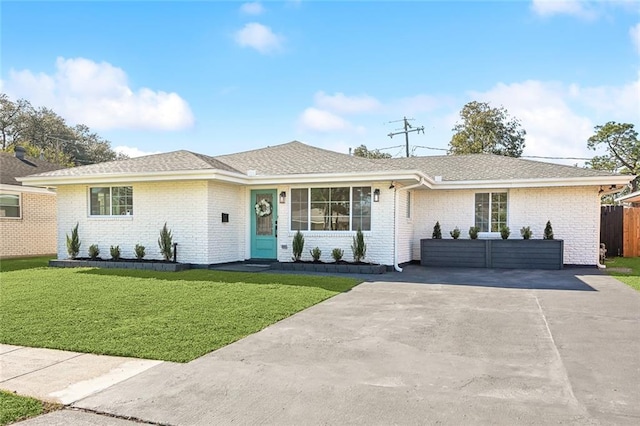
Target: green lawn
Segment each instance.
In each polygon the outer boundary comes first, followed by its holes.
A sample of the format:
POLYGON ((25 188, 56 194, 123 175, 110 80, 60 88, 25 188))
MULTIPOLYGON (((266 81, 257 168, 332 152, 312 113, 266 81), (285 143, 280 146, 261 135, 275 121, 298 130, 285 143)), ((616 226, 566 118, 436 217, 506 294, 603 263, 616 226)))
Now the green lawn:
POLYGON ((611 275, 616 277, 619 280, 628 285, 636 290, 640 291, 640 258, 638 257, 630 258, 616 257, 606 260, 605 263, 607 267, 606 272, 611 275), (616 270, 618 268, 627 268, 631 270, 630 272, 626 271, 616 270))
POLYGON ((0 260, 0 272, 6 272, 16 270, 30 269, 34 268, 45 267, 48 265, 48 261, 54 257, 49 256, 47 257, 38 257, 0 260))
POLYGON ((24 420, 28 418, 37 416, 41 414, 61 408, 61 406, 57 404, 44 403, 38 400, 31 398, 17 395, 11 392, 4 391, 0 390, 0 425, 5 425, 24 420))
POLYGON ((258 273, 241 273, 201 270, 168 273, 151 271, 83 268, 62 268, 12 269, 11 261, 2 261, 8 269, 0 275, 1 311, 0 343, 69 350, 83 352, 185 362, 224 346, 330 297, 348 290, 357 284, 357 280, 346 278, 258 273))

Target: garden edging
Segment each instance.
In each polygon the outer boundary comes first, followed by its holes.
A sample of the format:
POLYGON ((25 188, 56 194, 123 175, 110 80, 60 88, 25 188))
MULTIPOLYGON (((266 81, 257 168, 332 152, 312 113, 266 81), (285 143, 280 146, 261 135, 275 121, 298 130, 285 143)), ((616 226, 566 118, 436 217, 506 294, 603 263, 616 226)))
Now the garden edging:
POLYGON ((147 270, 169 272, 175 272, 190 269, 191 266, 189 264, 158 261, 152 261, 138 262, 130 261, 88 260, 67 259, 63 260, 49 260, 49 267, 61 267, 65 268, 82 267, 93 267, 111 269, 128 269, 147 270))
POLYGON ((288 262, 276 262, 271 264, 271 270, 278 270, 294 271, 309 272, 342 273, 365 274, 381 274, 385 273, 387 269, 385 265, 359 264, 345 264, 323 263, 288 262))

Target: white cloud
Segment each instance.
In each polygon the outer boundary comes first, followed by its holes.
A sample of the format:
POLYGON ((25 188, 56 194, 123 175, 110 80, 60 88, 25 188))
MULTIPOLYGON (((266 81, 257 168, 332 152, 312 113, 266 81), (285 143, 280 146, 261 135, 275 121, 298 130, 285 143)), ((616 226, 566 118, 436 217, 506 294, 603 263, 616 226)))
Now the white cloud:
MULTIPOLYGON (((475 100, 490 102, 493 107, 504 106, 510 115, 519 119, 523 128, 527 131, 524 155, 572 157, 592 157, 595 153, 587 149, 587 140, 593 133, 594 126, 609 121, 634 121, 640 105, 637 96, 640 80, 624 86, 618 87, 583 87, 555 82, 530 81, 508 84, 499 83, 487 92, 470 92, 470 97, 475 100), (623 92, 629 95, 622 96, 623 92)), ((580 161, 573 160, 555 161, 573 164, 580 161)))
POLYGON ((135 147, 131 147, 122 145, 124 146, 118 146, 113 148, 114 151, 121 154, 124 154, 131 158, 139 157, 148 155, 157 154, 161 151, 143 151, 135 147))
POLYGON ((9 70, 9 78, 2 83, 3 91, 13 98, 25 98, 35 106, 45 106, 52 109, 71 123, 81 123, 100 130, 113 129, 136 129, 175 130, 192 126, 194 119, 188 103, 177 94, 151 90, 143 87, 136 91, 129 87, 126 74, 122 69, 105 62, 99 63, 83 58, 66 59, 59 57, 56 62, 56 71, 51 75, 24 70, 9 70))
POLYGON ((299 120, 300 125, 304 128, 310 130, 320 132, 343 131, 352 128, 351 124, 339 116, 327 111, 311 107, 304 110, 299 120))
POLYGON ((547 16, 560 15, 562 14, 575 16, 583 18, 591 19, 596 17, 596 12, 588 6, 586 1, 581 0, 532 0, 532 8, 535 13, 542 16, 547 16))
POLYGON ((245 3, 241 5, 240 9, 242 13, 250 15, 259 15, 265 12, 264 8, 260 2, 248 2, 250 3, 245 3))
POLYGON ((632 42, 633 43, 638 54, 640 54, 640 23, 639 23, 634 26, 630 28, 629 32, 632 42))
POLYGON ((280 35, 275 34, 268 26, 253 22, 247 24, 241 29, 236 32, 234 38, 236 42, 242 47, 249 47, 254 49, 263 54, 267 54, 281 50, 285 39, 280 35))
POLYGON ((375 98, 367 95, 351 96, 347 96, 339 92, 332 95, 327 95, 324 91, 319 91, 314 96, 314 102, 318 107, 338 113, 345 114, 351 114, 375 111, 381 107, 380 102, 375 98))

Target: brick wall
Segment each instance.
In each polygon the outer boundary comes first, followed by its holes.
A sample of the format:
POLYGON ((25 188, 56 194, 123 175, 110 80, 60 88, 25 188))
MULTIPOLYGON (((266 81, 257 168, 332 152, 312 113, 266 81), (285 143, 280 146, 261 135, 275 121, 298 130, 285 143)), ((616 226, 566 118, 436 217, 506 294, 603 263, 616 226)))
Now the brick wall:
MULTIPOLYGON (((551 221, 556 239, 564 239, 564 264, 596 265, 598 259, 600 206, 597 187, 561 187, 559 188, 517 188, 508 190, 508 225, 511 231, 511 238, 521 238, 520 229, 525 226, 530 226, 533 232, 533 238, 538 239, 542 238, 547 219, 551 221)), ((430 238, 436 221, 440 221, 443 238, 451 238, 448 232, 457 226, 461 231, 461 238, 468 238, 468 228, 474 224, 474 207, 475 193, 484 191, 461 190, 441 191, 420 190, 415 192, 413 259, 420 260, 419 241, 423 238, 430 238)))
POLYGON ((222 263, 243 260, 249 257, 246 253, 246 237, 248 230, 247 224, 248 220, 249 202, 246 196, 246 189, 241 186, 215 182, 208 182, 208 240, 209 250, 207 263, 222 263), (222 213, 229 213, 229 222, 222 223, 222 213))
POLYGON ((12 257, 29 256, 52 254, 56 252, 56 194, 26 193, 21 193, 22 212, 22 218, 18 219, 0 218, 0 258, 12 257))

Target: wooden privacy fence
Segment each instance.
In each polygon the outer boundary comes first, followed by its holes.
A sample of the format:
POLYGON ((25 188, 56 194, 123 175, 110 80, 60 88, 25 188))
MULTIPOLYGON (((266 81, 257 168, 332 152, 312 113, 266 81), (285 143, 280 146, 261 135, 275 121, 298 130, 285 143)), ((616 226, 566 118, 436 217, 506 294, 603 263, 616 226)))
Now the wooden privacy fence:
POLYGON ((621 256, 628 257, 640 257, 640 208, 636 207, 635 208, 619 206, 601 206, 600 242, 605 244, 607 249, 607 257, 621 256))

